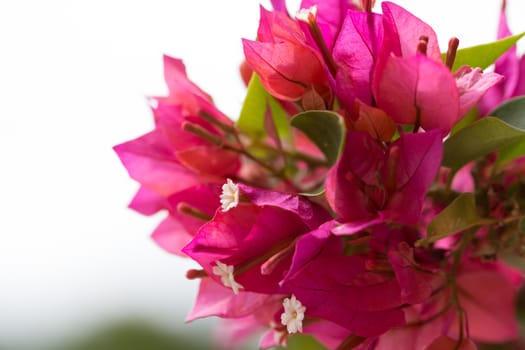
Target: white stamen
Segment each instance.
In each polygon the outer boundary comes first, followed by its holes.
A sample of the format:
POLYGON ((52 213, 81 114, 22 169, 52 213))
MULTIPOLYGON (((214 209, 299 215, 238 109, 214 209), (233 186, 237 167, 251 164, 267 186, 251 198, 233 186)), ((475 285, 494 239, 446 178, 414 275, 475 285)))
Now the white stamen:
POLYGON ((308 8, 303 8, 298 11, 297 12, 295 16, 296 19, 300 21, 304 22, 308 24, 315 21, 317 13, 317 7, 318 6, 314 5, 312 7, 308 8))
POLYGON ((234 269, 233 265, 227 265, 219 261, 216 261, 216 266, 214 266, 212 270, 214 274, 221 277, 221 281, 223 285, 233 290, 234 294, 239 294, 239 289, 244 288, 242 285, 236 282, 233 275, 234 269))
POLYGON ((223 213, 237 206, 239 201, 239 188, 231 179, 227 179, 227 181, 222 187, 222 193, 220 196, 220 201, 223 213))
POLYGON ((302 332, 302 322, 304 318, 304 314, 306 309, 299 300, 296 299, 295 295, 292 295, 291 298, 285 298, 283 302, 284 311, 281 315, 281 323, 286 326, 289 334, 292 334, 298 332, 302 332))

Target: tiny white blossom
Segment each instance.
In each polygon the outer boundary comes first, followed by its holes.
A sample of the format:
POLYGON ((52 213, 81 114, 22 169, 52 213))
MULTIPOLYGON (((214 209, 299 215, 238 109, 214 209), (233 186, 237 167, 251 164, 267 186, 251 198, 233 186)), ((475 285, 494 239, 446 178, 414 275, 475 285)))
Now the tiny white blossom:
POLYGON ((231 179, 227 179, 227 181, 222 187, 222 193, 220 196, 220 201, 223 213, 237 206, 239 201, 239 188, 231 179))
POLYGON ((315 20, 317 13, 317 7, 318 6, 314 5, 312 7, 308 8, 303 8, 297 11, 295 18, 300 21, 307 23, 309 23, 315 20))
POLYGON ((223 285, 233 290, 234 294, 238 294, 240 289, 244 287, 235 281, 233 274, 235 268, 231 265, 227 265, 219 261, 216 261, 216 266, 214 266, 212 270, 214 274, 221 277, 221 281, 223 285))
POLYGON ((284 311, 281 315, 281 323, 287 327, 287 331, 291 334, 293 333, 302 332, 302 322, 304 318, 304 314, 306 309, 299 300, 296 299, 295 295, 292 295, 291 298, 285 298, 283 302, 284 311))

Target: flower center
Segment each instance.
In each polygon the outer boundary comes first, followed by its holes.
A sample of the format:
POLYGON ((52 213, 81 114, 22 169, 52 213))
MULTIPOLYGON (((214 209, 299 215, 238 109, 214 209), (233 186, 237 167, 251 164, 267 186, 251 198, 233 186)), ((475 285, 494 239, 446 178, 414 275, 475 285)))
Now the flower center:
POLYGON ((227 265, 219 261, 215 261, 216 265, 212 268, 213 274, 221 277, 221 281, 225 287, 231 288, 235 294, 239 294, 239 289, 243 288, 243 286, 235 281, 233 274, 235 268, 231 265, 227 265))
POLYGON ((302 332, 302 322, 305 316, 306 307, 302 305, 300 301, 296 299, 295 295, 292 294, 291 298, 285 298, 283 302, 284 311, 281 315, 281 321, 282 325, 286 326, 289 334, 297 333, 298 332, 302 332))
POLYGON ((227 181, 222 187, 222 193, 220 196, 220 201, 223 213, 237 206, 239 201, 239 188, 231 179, 227 179, 227 181))

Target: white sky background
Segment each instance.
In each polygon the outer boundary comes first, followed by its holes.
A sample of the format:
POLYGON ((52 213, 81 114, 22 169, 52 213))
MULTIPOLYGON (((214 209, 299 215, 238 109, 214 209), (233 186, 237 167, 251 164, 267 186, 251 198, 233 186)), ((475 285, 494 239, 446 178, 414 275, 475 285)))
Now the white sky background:
MULTIPOLYGON (((213 96, 218 106, 232 117, 237 117, 245 91, 237 72, 242 58, 241 37, 254 38, 258 22, 258 1, 177 0, 119 1, 30 0, 4 1, 0 3, 0 345, 7 341, 47 339, 124 314, 143 314, 170 327, 180 327, 195 295, 197 282, 184 280, 183 273, 194 264, 163 252, 152 243, 148 235, 160 219, 143 217, 125 208, 137 188, 110 147, 150 131, 152 121, 144 96, 165 93, 162 72, 162 53, 184 58, 190 77, 213 96)), ((451 0, 429 1, 403 0, 397 2, 435 27, 444 50, 449 37, 458 36, 464 46, 491 41, 495 36, 500 0, 451 0)), ((508 0, 511 28, 516 33, 524 30, 525 3, 519 0, 508 0)))

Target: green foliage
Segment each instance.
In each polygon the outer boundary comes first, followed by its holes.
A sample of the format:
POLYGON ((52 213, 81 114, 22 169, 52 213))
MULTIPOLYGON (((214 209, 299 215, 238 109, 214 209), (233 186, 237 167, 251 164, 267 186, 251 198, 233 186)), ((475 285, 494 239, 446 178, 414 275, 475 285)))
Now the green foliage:
MULTIPOLYGON (((464 65, 468 65, 474 67, 486 68, 492 64, 521 38, 525 35, 525 31, 524 33, 519 34, 505 38, 489 43, 461 49, 457 51, 456 58, 452 70, 453 71, 464 65)), ((445 60, 446 54, 443 54, 443 60, 445 60)))
POLYGON ((179 335, 161 330, 146 322, 129 320, 112 324, 80 339, 70 341, 66 344, 54 346, 52 350, 166 350, 181 349, 204 350, 210 350, 214 348, 206 337, 199 337, 195 335, 179 335))
POLYGON ((452 203, 437 215, 434 218, 427 227, 427 236, 418 242, 418 245, 422 245, 424 246, 451 235, 468 229, 478 225, 486 224, 488 220, 480 217, 477 212, 474 193, 463 193, 456 198, 452 203))
POLYGON ((521 96, 509 100, 503 103, 488 114, 491 116, 498 117, 498 118, 515 127, 520 129, 525 130, 525 96, 521 96))
POLYGON ((243 132, 255 139, 262 138, 267 135, 265 128, 265 117, 266 111, 269 105, 277 132, 280 138, 286 139, 291 137, 290 129, 286 112, 276 99, 271 96, 263 87, 258 76, 253 74, 249 84, 247 93, 237 124, 238 128, 243 132))
POLYGON ((444 146, 443 165, 456 170, 469 162, 477 159, 489 153, 503 148, 503 147, 525 139, 525 130, 517 128, 495 117, 486 117, 471 124, 460 130, 445 141, 444 146))
POLYGON ((330 164, 334 164, 338 159, 345 141, 346 129, 343 118, 337 113, 331 111, 317 110, 313 110, 301 113, 292 118, 291 125, 305 133, 318 147, 323 153, 330 164))
POLYGON ((287 338, 287 347, 279 347, 273 349, 275 350, 328 350, 311 336, 307 335, 294 334, 287 338))

